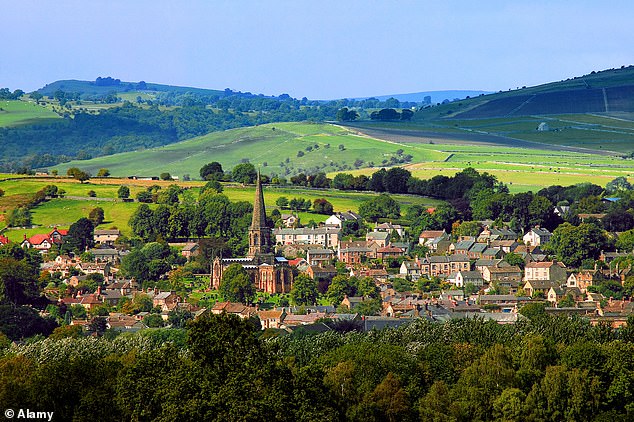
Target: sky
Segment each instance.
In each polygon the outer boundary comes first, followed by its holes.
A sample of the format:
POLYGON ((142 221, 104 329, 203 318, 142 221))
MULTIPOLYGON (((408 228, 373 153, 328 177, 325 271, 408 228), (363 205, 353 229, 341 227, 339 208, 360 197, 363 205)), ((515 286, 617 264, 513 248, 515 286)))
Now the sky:
POLYGON ((440 90, 472 90, 495 91, 545 83, 634 63, 634 0, 611 0, 607 2, 579 0, 484 1, 336 0, 241 1, 135 0, 39 0, 0 0, 0 87, 32 91, 59 79, 89 80, 109 76, 129 82, 146 82, 277 95, 286 93, 296 98, 323 99, 350 98, 440 90))

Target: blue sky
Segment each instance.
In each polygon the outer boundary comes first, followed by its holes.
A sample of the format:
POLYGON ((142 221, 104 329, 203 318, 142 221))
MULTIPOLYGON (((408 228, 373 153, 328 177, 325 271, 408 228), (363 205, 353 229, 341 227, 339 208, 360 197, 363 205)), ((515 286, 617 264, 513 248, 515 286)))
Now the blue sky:
POLYGON ((94 79, 98 76, 110 76, 124 80, 246 91, 274 96, 285 92, 296 98, 326 99, 453 89, 500 90, 549 82, 604 69, 634 64, 634 2, 628 1, 461 1, 329 1, 219 1, 105 0, 58 1, 0 0, 2 19, 0 27, 0 86, 31 91, 57 79, 94 79))

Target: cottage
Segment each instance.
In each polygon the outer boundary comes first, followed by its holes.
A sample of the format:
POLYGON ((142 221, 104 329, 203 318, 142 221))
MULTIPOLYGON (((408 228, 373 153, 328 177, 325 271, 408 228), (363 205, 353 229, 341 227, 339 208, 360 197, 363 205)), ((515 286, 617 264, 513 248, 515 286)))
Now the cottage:
POLYGON ((332 226, 342 228, 344 222, 349 221, 363 221, 360 215, 349 210, 350 211, 344 212, 339 212, 334 214, 328 218, 325 222, 325 226, 332 226))
POLYGON ((375 227, 375 231, 380 231, 390 233, 395 232, 399 235, 397 236, 401 238, 403 237, 405 233, 404 229, 401 225, 397 224, 392 224, 391 222, 387 222, 385 223, 379 224, 375 227))
POLYGON ((535 226, 523 236, 523 240, 525 244, 535 246, 539 246, 551 240, 552 234, 548 229, 542 228, 539 226, 535 226))
POLYGON ((315 228, 277 228, 272 231, 275 236, 275 242, 280 245, 302 244, 309 245, 320 245, 324 248, 333 248, 338 245, 340 228, 334 227, 319 227, 315 228))
POLYGON ((372 231, 373 232, 368 232, 366 235, 366 242, 376 242, 379 247, 383 247, 387 246, 388 243, 390 238, 390 233, 386 232, 372 231))
POLYGON ((93 237, 95 244, 103 244, 113 246, 114 244, 120 236, 120 231, 117 229, 95 229, 93 237))
POLYGON ((566 282, 567 278, 566 267, 563 263, 556 261, 551 261, 547 262, 531 262, 526 265, 525 270, 525 274, 524 281, 552 281, 557 283, 560 285, 566 282))
POLYGON ((189 260, 190 260, 200 254, 200 248, 198 243, 187 243, 183 248, 181 251, 181 255, 189 260))
POLYGON ((581 292, 585 293, 587 291, 587 287, 593 285, 597 272, 596 270, 589 271, 587 270, 573 273, 568 277, 566 283, 567 287, 574 288, 578 288, 581 292))
POLYGON ((453 284, 457 287, 463 287, 467 284, 472 284, 477 287, 482 287, 484 284, 484 280, 480 272, 476 271, 460 271, 452 273, 448 276, 447 281, 453 284))
POLYGON ((311 248, 307 250, 307 255, 306 259, 309 264, 312 265, 322 266, 331 264, 335 257, 335 253, 332 249, 316 248, 311 248))
POLYGON ((419 236, 419 244, 430 247, 431 250, 435 250, 432 245, 437 245, 439 240, 449 240, 449 236, 445 230, 424 230, 419 236))

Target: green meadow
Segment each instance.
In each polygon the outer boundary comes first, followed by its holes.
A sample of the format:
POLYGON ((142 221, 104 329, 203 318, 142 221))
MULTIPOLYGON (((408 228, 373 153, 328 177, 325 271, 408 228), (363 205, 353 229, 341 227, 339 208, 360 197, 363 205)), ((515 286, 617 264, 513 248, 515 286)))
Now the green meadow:
POLYGON ((50 110, 33 102, 29 102, 17 100, 0 100, 0 127, 6 127, 30 124, 35 124, 47 121, 53 119, 57 119, 61 118, 57 114, 50 110))
POLYGON ((400 148, 404 155, 412 155, 412 162, 417 162, 444 159, 444 154, 420 145, 402 144, 380 140, 361 135, 356 132, 336 125, 309 123, 275 123, 214 133, 159 148, 124 153, 82 161, 74 161, 54 167, 62 174, 70 167, 79 167, 95 174, 99 168, 108 168, 112 175, 120 176, 137 175, 158 175, 164 171, 181 178, 185 173, 195 178, 203 165, 212 161, 219 161, 226 170, 246 160, 260 167, 264 174, 294 175, 302 172, 331 171, 354 169, 356 161, 360 168, 371 165, 378 166, 396 156, 400 148))
MULTIPOLYGON (((66 191, 66 196, 76 196, 82 198, 55 198, 36 206, 32 211, 32 220, 36 227, 27 229, 5 229, 3 234, 13 241, 20 241, 23 236, 49 232, 53 226, 67 228, 81 217, 87 217, 93 208, 100 207, 104 210, 105 220, 98 228, 118 227, 125 235, 131 235, 127 222, 139 205, 139 202, 123 202, 115 199, 119 186, 125 183, 130 189, 132 198, 138 192, 153 184, 164 186, 174 183, 190 189, 197 198, 202 182, 137 181, 111 178, 95 179, 93 183, 81 184, 68 178, 55 178, 30 177, 26 178, 0 181, 0 186, 6 193, 0 200, 0 209, 4 213, 21 203, 27 202, 32 195, 45 186, 53 184, 66 191), (88 190, 94 190, 97 195, 96 200, 87 196, 88 190), (98 200, 105 197, 110 200, 98 200)), ((265 204, 269 210, 277 208, 275 203, 279 197, 308 199, 312 202, 318 198, 324 198, 331 202, 336 211, 357 211, 360 203, 375 196, 375 193, 345 192, 341 191, 272 186, 265 188, 265 204)), ((255 194, 255 187, 227 184, 223 193, 232 201, 244 201, 253 202, 255 194)), ((400 203, 404 214, 409 206, 416 204, 427 206, 434 206, 442 202, 434 199, 406 195, 392 196, 400 203)), ((307 223, 312 220, 317 223, 325 221, 328 216, 306 212, 299 212, 301 222, 307 223)), ((0 217, 0 228, 7 226, 0 217)), ((284 213, 290 213, 290 210, 280 210, 284 213)))

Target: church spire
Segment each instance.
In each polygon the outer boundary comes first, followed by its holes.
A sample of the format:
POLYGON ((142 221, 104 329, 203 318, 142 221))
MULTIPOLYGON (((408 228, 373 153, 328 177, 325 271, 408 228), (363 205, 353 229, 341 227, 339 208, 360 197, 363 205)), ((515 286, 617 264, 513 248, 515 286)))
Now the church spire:
POLYGON ((271 236, 271 230, 267 224, 262 185, 259 170, 258 172, 253 210, 252 223, 249 232, 249 250, 248 257, 253 258, 258 257, 263 258, 262 255, 269 254, 272 252, 271 236))
POLYGON ((253 212, 251 230, 259 228, 266 227, 266 216, 263 193, 262 189, 260 173, 258 170, 256 185, 255 199, 253 208, 253 212))

